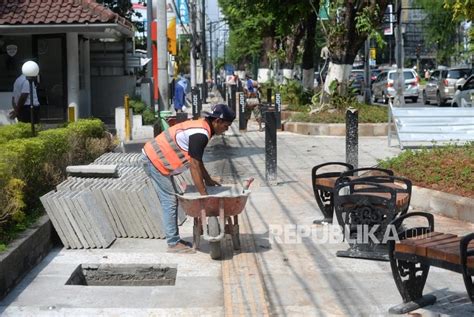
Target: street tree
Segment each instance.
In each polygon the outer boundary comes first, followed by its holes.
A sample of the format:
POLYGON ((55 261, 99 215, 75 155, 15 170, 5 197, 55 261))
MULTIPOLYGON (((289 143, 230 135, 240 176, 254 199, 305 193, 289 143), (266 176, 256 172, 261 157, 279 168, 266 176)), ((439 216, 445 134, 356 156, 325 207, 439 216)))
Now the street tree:
MULTIPOLYGON (((241 66, 249 62, 253 56, 260 56, 260 67, 270 67, 273 61, 278 61, 283 68, 293 68, 297 58, 301 42, 304 41, 303 58, 303 68, 306 74, 314 75, 314 29, 317 21, 317 17, 309 1, 287 0, 245 0, 241 1, 219 0, 220 5, 230 26, 229 56, 232 61, 241 66)), ((307 82, 313 82, 312 76, 307 82)), ((319 9, 319 0, 317 6, 319 9)))
POLYGON ((444 8, 449 10, 453 12, 453 19, 459 18, 463 19, 463 20, 474 21, 474 0, 444 0, 444 8))
POLYGON ((327 41, 327 45, 329 57, 329 68, 324 87, 325 92, 330 92, 330 87, 333 81, 338 81, 342 90, 339 93, 345 94, 348 81, 352 66, 358 52, 361 48, 365 40, 369 37, 374 38, 379 43, 383 42, 381 34, 377 30, 381 23, 389 0, 336 0, 331 2, 329 9, 329 19, 325 22, 324 31, 327 41))
POLYGON ((455 55, 457 49, 456 42, 458 27, 461 21, 460 16, 454 17, 453 7, 445 8, 442 0, 416 0, 415 4, 424 10, 427 16, 423 21, 425 40, 428 45, 436 48, 436 57, 438 64, 449 64, 451 57, 455 55))

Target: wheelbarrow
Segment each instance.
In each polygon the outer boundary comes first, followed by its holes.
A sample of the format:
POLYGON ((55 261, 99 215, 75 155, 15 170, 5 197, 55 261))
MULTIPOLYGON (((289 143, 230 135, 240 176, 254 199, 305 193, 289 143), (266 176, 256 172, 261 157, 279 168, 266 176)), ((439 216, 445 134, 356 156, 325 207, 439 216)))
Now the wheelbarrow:
MULTIPOLYGON (((193 244, 196 250, 200 248, 201 235, 210 245, 210 255, 212 259, 221 259, 221 242, 226 233, 232 235, 232 241, 234 250, 240 250, 240 240, 238 216, 243 210, 246 204, 250 192, 248 189, 254 178, 245 181, 243 190, 236 190, 234 187, 232 191, 227 190, 214 194, 211 190, 211 194, 206 196, 188 195, 177 195, 179 205, 187 215, 194 218, 193 231, 193 244)), ((219 187, 214 187, 211 189, 219 189, 219 187)))

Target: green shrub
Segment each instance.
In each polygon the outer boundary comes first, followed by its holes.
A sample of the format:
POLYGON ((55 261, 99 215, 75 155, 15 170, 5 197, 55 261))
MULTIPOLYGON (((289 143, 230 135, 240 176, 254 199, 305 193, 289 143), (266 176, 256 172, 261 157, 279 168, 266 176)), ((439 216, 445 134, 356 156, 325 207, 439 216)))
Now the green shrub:
POLYGON ((20 123, 16 124, 1 126, 0 129, 0 144, 2 144, 9 141, 14 139, 25 138, 31 137, 31 124, 25 123, 20 123))
MULTIPOLYGON (((346 109, 348 108, 340 108, 336 109, 332 108, 329 108, 323 111, 311 114, 312 113, 298 113, 291 116, 290 120, 296 122, 326 123, 345 123, 346 109)), ((359 123, 388 123, 388 115, 386 107, 371 105, 362 104, 357 102, 348 105, 359 110, 359 123)))
POLYGON ((438 146, 431 148, 423 148, 419 150, 405 150, 396 157, 378 162, 380 167, 392 169, 396 174, 407 177, 417 185, 468 197, 474 197, 474 179, 472 176, 474 172, 474 142, 461 146, 450 145, 446 146, 438 146))
MULTIPOLYGON (((52 189, 66 177, 65 169, 68 165, 85 164, 89 163, 99 156, 113 148, 114 144, 113 140, 106 131, 104 123, 96 119, 88 119, 70 123, 67 127, 40 131, 36 137, 11 139, 3 144, 0 154, 0 203, 3 208, 0 213, 0 244, 4 243, 11 238, 10 231, 19 229, 24 227, 26 221, 31 221, 33 215, 40 207, 39 197, 52 189)), ((15 135, 23 135, 20 133, 10 133, 9 138, 15 135)))
POLYGON ((142 115, 142 123, 145 125, 153 125, 157 119, 156 120, 154 109, 151 108, 146 105, 143 101, 135 99, 130 99, 129 104, 133 111, 133 114, 138 114, 142 115))

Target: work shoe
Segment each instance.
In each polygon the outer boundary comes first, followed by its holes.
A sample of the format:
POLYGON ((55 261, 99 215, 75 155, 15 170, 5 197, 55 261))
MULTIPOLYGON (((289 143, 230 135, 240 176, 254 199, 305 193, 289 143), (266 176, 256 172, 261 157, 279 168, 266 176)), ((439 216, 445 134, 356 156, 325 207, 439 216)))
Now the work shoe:
POLYGON ((180 240, 176 245, 172 246, 168 246, 168 250, 166 251, 169 253, 189 253, 189 254, 197 252, 192 248, 192 247, 189 242, 186 242, 182 240, 180 240))

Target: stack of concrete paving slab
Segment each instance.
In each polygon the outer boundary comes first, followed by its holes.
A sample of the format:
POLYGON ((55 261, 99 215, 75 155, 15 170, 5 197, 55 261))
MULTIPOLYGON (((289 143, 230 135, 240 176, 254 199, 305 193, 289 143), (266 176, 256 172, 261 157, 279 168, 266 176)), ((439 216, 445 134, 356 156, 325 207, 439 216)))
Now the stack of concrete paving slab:
MULTIPOLYGON (((65 248, 106 248, 118 237, 145 238, 165 238, 161 207, 158 197, 151 181, 141 166, 141 155, 136 153, 106 153, 93 163, 102 165, 111 164, 116 164, 119 178, 75 177, 70 177, 57 186, 56 191, 52 191, 40 198, 65 248)), ((179 223, 185 222, 185 214, 179 209, 178 216, 179 223)))

